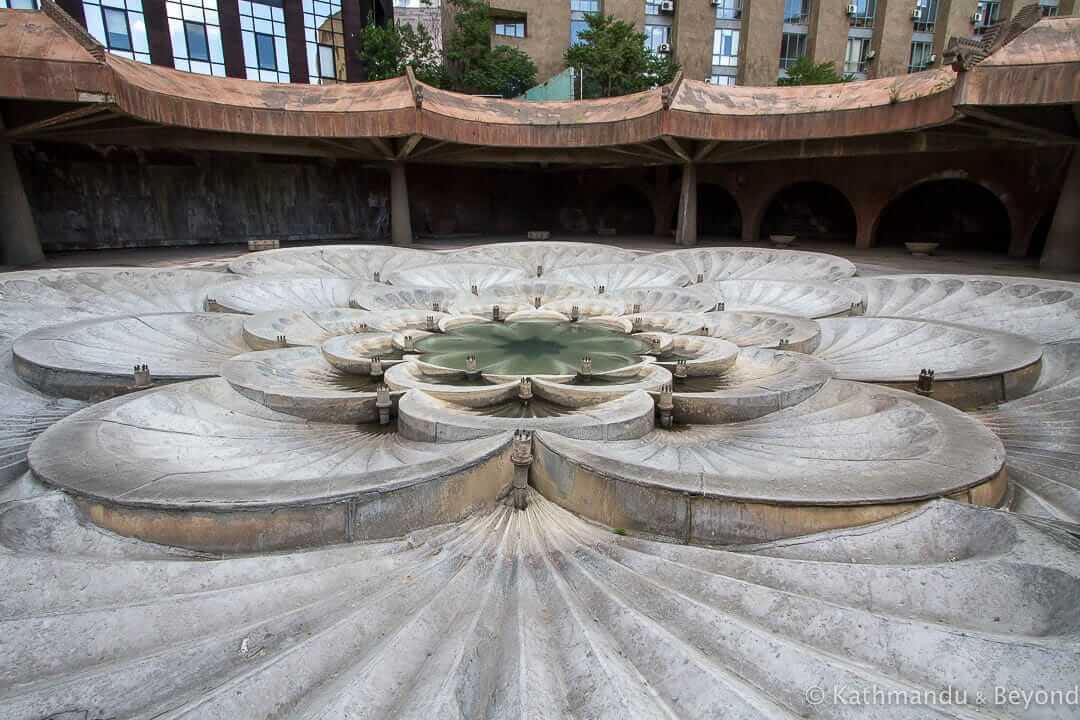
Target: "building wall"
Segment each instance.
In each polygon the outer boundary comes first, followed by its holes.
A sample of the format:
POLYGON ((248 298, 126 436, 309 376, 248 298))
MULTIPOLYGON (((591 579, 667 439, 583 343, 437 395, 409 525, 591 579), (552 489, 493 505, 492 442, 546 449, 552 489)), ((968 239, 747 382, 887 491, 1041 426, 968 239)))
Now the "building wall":
MULTIPOLYGON (((91 148, 40 144, 15 146, 16 158, 44 248, 50 251, 101 248, 226 243, 252 239, 385 241, 389 229, 388 172, 352 161, 203 152, 98 151, 91 148)), ((614 228, 618 235, 671 235, 681 182, 677 168, 459 167, 415 164, 407 167, 412 227, 416 235, 495 234, 523 237, 528 230, 548 230, 557 234, 594 234, 601 228, 614 228)), ((875 242, 880 214, 905 191, 931 179, 964 179, 989 190, 1006 209, 1012 254, 1026 255, 1035 226, 1052 210, 1060 193, 1067 157, 1054 148, 990 153, 932 153, 700 165, 698 187, 719 186, 731 196, 742 219, 731 230, 748 243, 761 239, 763 217, 780 191, 798 182, 820 182, 834 187, 850 205, 856 226, 850 241, 866 248, 875 242)), ((699 213, 708 213, 717 194, 699 192, 699 213)))
POLYGON ((737 85, 775 85, 778 73, 784 12, 784 0, 743 0, 742 27, 737 80, 737 85))
POLYGON ((258 239, 382 239, 388 234, 388 173, 366 168, 355 162, 237 154, 140 152, 112 149, 104 153, 81 147, 38 144, 16 147, 17 160, 43 246, 48 251, 80 249, 226 243, 258 239))
MULTIPOLYGON (((674 57, 682 66, 685 77, 700 80, 711 78, 713 41, 718 23, 712 0, 675 0, 675 12, 661 20, 645 15, 645 0, 601 0, 601 11, 627 21, 641 32, 647 24, 671 24, 674 57)), ((563 59, 570 40, 571 13, 570 0, 491 0, 493 19, 525 20, 525 38, 495 36, 493 23, 491 43, 518 47, 530 55, 538 67, 538 81, 545 81, 565 69, 563 59)), ((722 26, 740 29, 739 60, 735 81, 741 85, 775 85, 779 72, 779 58, 784 15, 784 0, 742 0, 741 18, 728 18, 722 26)), ((441 48, 452 27, 452 6, 436 0, 431 8, 394 8, 391 0, 353 0, 344 2, 340 14, 344 27, 344 46, 339 80, 352 82, 364 79, 364 68, 358 56, 359 34, 370 16, 426 25, 441 48)), ((867 66, 868 78, 907 73, 912 37, 911 13, 916 0, 878 0, 872 42, 877 58, 867 66)), ((811 0, 806 53, 816 62, 831 62, 839 71, 843 68, 849 25, 846 10, 849 0, 811 0)), ((310 76, 302 0, 284 0, 289 66, 288 78, 293 82, 309 82, 310 76)), ((220 0, 218 7, 226 74, 232 77, 245 77, 245 59, 237 0, 220 0)), ((940 0, 933 47, 939 63, 944 45, 950 36, 970 36, 973 30, 970 19, 978 0, 940 0)), ((165 0, 142 0, 151 62, 171 68, 173 52, 165 0)), ((59 0, 62 7, 85 26, 84 0, 59 0)), ((1002 18, 1014 15, 1027 0, 1002 0, 1002 18)), ((1078 0, 1058 0, 1060 14, 1072 13, 1078 0)), ((718 0, 726 5, 733 0, 718 0)))
POLYGON ((674 57, 680 64, 685 77, 700 80, 710 77, 712 65, 711 61, 716 12, 708 0, 683 0, 676 3, 673 38, 674 57))
POLYGON ((843 69, 849 25, 846 11, 848 0, 818 0, 812 5, 808 43, 808 53, 815 63, 831 62, 838 73, 843 69))
POLYGON ((517 47, 529 54, 537 67, 537 79, 541 82, 561 72, 565 67, 563 59, 570 37, 570 0, 548 0, 539 3, 532 0, 491 0, 493 14, 498 18, 500 10, 514 16, 526 16, 526 38, 511 38, 492 35, 492 43, 517 47))

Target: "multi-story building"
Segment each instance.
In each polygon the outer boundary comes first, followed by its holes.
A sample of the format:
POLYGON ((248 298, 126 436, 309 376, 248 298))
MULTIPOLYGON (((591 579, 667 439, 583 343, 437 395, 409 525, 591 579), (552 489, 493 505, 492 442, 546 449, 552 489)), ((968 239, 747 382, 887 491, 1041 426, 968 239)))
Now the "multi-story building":
MULTIPOLYGON (((815 63, 832 62, 837 70, 860 79, 889 76, 924 70, 938 63, 948 37, 977 35, 992 23, 1013 16, 1026 3, 1021 0, 550 0, 541 4, 526 0, 490 0, 496 15, 514 19, 514 33, 502 32, 499 24, 494 25, 492 41, 517 46, 529 53, 537 63, 540 77, 548 77, 563 69, 563 54, 581 27, 586 12, 602 12, 623 18, 645 34, 647 46, 655 52, 670 52, 681 65, 686 77, 708 80, 716 84, 771 85, 800 57, 809 56, 815 63)), ((1075 0, 1041 0, 1046 15, 1071 14, 1075 0)))
MULTIPOLYGON (((773 85, 799 57, 807 56, 817 63, 832 62, 838 71, 863 79, 917 72, 939 64, 945 42, 952 36, 978 35, 993 23, 1014 16, 1027 0, 544 0, 492 0, 492 43, 520 47, 536 61, 540 80, 564 71, 564 53, 584 29, 586 14, 603 12, 624 19, 645 34, 645 43, 652 52, 670 54, 681 64, 685 76, 724 85, 773 85)), ((58 4, 85 26, 110 51, 136 60, 198 73, 279 82, 320 84, 364 80, 357 36, 369 19, 381 22, 391 17, 428 27, 440 48, 453 11, 443 0, 58 0, 58 4)), ((1071 14, 1078 0, 1040 0, 1045 15, 1071 14)), ((34 8, 38 0, 0 0, 0 7, 34 8)))

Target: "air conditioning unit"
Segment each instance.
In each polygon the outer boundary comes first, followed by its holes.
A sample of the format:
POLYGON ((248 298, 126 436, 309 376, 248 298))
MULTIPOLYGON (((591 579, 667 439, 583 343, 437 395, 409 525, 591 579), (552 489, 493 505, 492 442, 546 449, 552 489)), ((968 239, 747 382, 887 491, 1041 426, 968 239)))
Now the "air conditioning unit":
POLYGON ((662 43, 657 46, 657 52, 661 54, 671 54, 671 48, 670 44, 666 43, 662 43))
POLYGON ((742 10, 737 8, 734 12, 734 18, 737 19, 741 19, 742 10))
POLYGON ((936 54, 931 54, 928 59, 929 64, 933 64, 937 61, 937 57, 936 54))
POLYGON ((711 0, 710 4, 714 7, 717 7, 721 5, 722 1, 723 0, 711 0))
POLYGON ((660 12, 665 13, 673 13, 675 9, 675 4, 673 0, 665 0, 660 3, 660 12))
POLYGON ((868 61, 873 60, 876 55, 876 51, 872 49, 867 51, 865 55, 865 59, 868 61))
POLYGON ((857 6, 854 4, 849 4, 847 7, 847 16, 855 16, 857 13, 857 6))
POLYGON ((912 14, 911 16, 913 20, 919 20, 921 16, 921 9, 917 7, 912 10, 912 14))
POLYGON ((983 19, 982 12, 977 11, 971 15, 971 20, 972 24, 978 25, 982 23, 983 19))

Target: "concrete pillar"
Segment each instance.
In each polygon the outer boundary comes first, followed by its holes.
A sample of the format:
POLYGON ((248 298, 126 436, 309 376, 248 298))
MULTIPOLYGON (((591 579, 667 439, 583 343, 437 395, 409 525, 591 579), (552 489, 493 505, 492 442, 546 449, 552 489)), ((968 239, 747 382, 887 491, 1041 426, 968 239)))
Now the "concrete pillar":
POLYGON ((393 245, 411 245, 413 241, 405 163, 397 162, 390 166, 391 237, 393 245))
POLYGON ((849 25, 849 21, 846 11, 848 0, 818 0, 811 3, 810 31, 807 43, 807 53, 815 63, 831 62, 838 73, 843 71, 849 25))
POLYGON ((744 0, 740 41, 738 72, 736 81, 738 85, 775 86, 778 77, 784 10, 784 0, 744 0))
POLYGON ((1040 260, 1040 270, 1054 272, 1073 272, 1080 271, 1080 151, 1074 150, 1068 171, 1040 260))
POLYGON ((686 163, 683 167, 679 203, 675 244, 682 246, 692 246, 697 244, 697 169, 695 163, 686 163))
MULTIPOLYGON (((0 264, 11 265, 27 265, 43 261, 44 256, 37 233, 31 209, 12 152, 11 145, 0 142, 0 264)), ((5 127, 0 118, 0 134, 5 127)))

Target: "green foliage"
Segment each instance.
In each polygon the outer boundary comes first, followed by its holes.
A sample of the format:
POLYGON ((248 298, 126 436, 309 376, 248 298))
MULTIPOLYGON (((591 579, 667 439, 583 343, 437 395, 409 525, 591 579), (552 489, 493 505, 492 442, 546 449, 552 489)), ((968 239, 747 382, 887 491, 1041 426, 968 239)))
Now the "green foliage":
POLYGON ((848 82, 853 79, 853 75, 839 75, 832 62, 825 62, 818 64, 813 63, 808 56, 802 56, 787 68, 787 77, 778 80, 778 85, 785 86, 816 85, 848 82))
POLYGON ((584 72, 583 96, 588 97, 609 97, 637 92, 668 83, 674 79, 679 67, 670 57, 655 54, 645 47, 645 35, 636 31, 632 25, 615 17, 588 13, 586 20, 588 27, 580 33, 582 43, 569 47, 565 54, 565 64, 584 72))
POLYGON ((483 0, 448 0, 454 9, 454 26, 447 41, 448 76, 449 88, 464 93, 497 95, 512 97, 522 94, 536 83, 536 66, 528 54, 517 48, 506 46, 490 47, 491 19, 489 5, 483 0))
POLYGON ((613 528, 612 532, 617 535, 624 536, 627 534, 625 529, 621 528, 613 528))
POLYGON ((414 27, 406 22, 379 26, 372 18, 361 33, 359 54, 365 64, 368 80, 381 80, 405 75, 406 67, 411 66, 417 78, 422 82, 439 87, 445 85, 445 69, 430 33, 422 26, 414 27))

